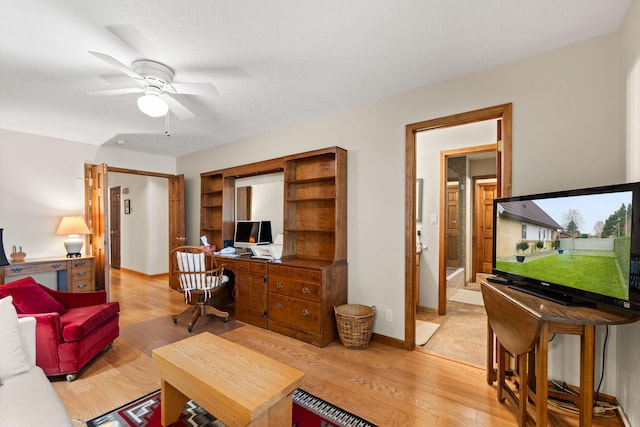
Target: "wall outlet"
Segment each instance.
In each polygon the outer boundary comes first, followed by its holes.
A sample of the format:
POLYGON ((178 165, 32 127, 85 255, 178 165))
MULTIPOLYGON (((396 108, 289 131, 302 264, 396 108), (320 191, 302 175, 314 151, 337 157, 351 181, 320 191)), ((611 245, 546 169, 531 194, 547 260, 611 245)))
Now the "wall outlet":
POLYGON ((388 322, 392 322, 393 320, 393 315, 392 310, 387 308, 385 311, 385 320, 388 322))

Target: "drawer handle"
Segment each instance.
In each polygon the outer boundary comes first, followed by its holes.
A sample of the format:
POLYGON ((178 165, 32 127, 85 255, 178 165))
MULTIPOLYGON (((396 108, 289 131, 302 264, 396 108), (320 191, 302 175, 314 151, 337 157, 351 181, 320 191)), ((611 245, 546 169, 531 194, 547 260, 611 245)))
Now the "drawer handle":
POLYGON ((86 270, 85 272, 78 272, 77 275, 79 276, 83 276, 87 274, 86 270))
POLYGON ((279 303, 276 303, 275 306, 277 309, 281 309, 284 308, 283 304, 279 303))
POLYGON ((11 270, 12 272, 17 273, 21 271, 22 271, 23 268, 21 267, 12 267, 11 270))
POLYGON ((83 285, 78 285, 77 288, 79 289, 83 289, 87 287, 87 285, 85 284, 81 284, 83 285))
POLYGON ((81 267, 85 265, 86 262, 84 261, 80 261, 76 263, 76 265, 77 267, 81 267))
POLYGON ((58 268, 61 267, 61 264, 59 263, 55 263, 53 264, 50 265, 54 268, 58 268))
POLYGON ((283 284, 279 282, 275 284, 276 288, 280 289, 283 288, 283 284))
POLYGON ((311 292, 311 290, 307 287, 303 287, 302 289, 302 293, 305 294, 310 294, 311 292))
POLYGON ((304 309, 303 311, 302 309, 302 315, 306 317, 310 316, 311 314, 308 310, 304 309))

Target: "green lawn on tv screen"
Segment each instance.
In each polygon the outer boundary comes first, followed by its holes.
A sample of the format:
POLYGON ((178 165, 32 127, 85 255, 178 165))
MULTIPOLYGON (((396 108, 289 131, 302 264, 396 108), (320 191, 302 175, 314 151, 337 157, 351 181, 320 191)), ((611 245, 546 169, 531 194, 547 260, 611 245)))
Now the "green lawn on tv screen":
POLYGON ((536 259, 527 259, 522 263, 503 261, 497 261, 495 266, 498 270, 553 283, 566 285, 572 287, 617 298, 626 299, 628 295, 627 287, 622 279, 614 257, 597 256, 573 255, 566 253, 558 254, 536 259))

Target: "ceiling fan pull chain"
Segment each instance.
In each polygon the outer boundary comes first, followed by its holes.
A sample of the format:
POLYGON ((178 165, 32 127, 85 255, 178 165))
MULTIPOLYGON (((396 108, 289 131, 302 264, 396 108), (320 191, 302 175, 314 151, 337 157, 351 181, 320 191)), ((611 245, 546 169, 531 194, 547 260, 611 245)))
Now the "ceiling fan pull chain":
POLYGON ((165 117, 165 133, 167 137, 169 137, 171 136, 169 128, 170 120, 170 114, 166 114, 165 117))

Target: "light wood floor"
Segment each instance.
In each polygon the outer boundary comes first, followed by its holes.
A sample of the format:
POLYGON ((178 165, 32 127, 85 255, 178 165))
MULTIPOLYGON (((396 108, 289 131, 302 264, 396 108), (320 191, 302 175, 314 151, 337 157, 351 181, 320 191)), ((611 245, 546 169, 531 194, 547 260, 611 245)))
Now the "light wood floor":
MULTIPOLYGON (((483 369, 418 351, 409 352, 374 342, 365 350, 348 350, 337 341, 322 349, 284 336, 248 325, 221 335, 225 338, 284 362, 307 373, 301 388, 381 426, 516 426, 515 417, 509 406, 497 403, 495 387, 486 384, 486 373, 483 369)), ((91 419, 159 388, 160 382, 151 359, 136 347, 122 338, 118 338, 109 349, 100 355, 70 383, 60 379, 52 383, 73 418, 83 420, 91 419)), ((154 279, 113 270, 111 278, 111 299, 121 303, 120 325, 132 324, 182 311, 184 307, 181 295, 169 289, 165 279, 154 279)), ((162 330, 155 330, 149 334, 162 334, 162 330)))

